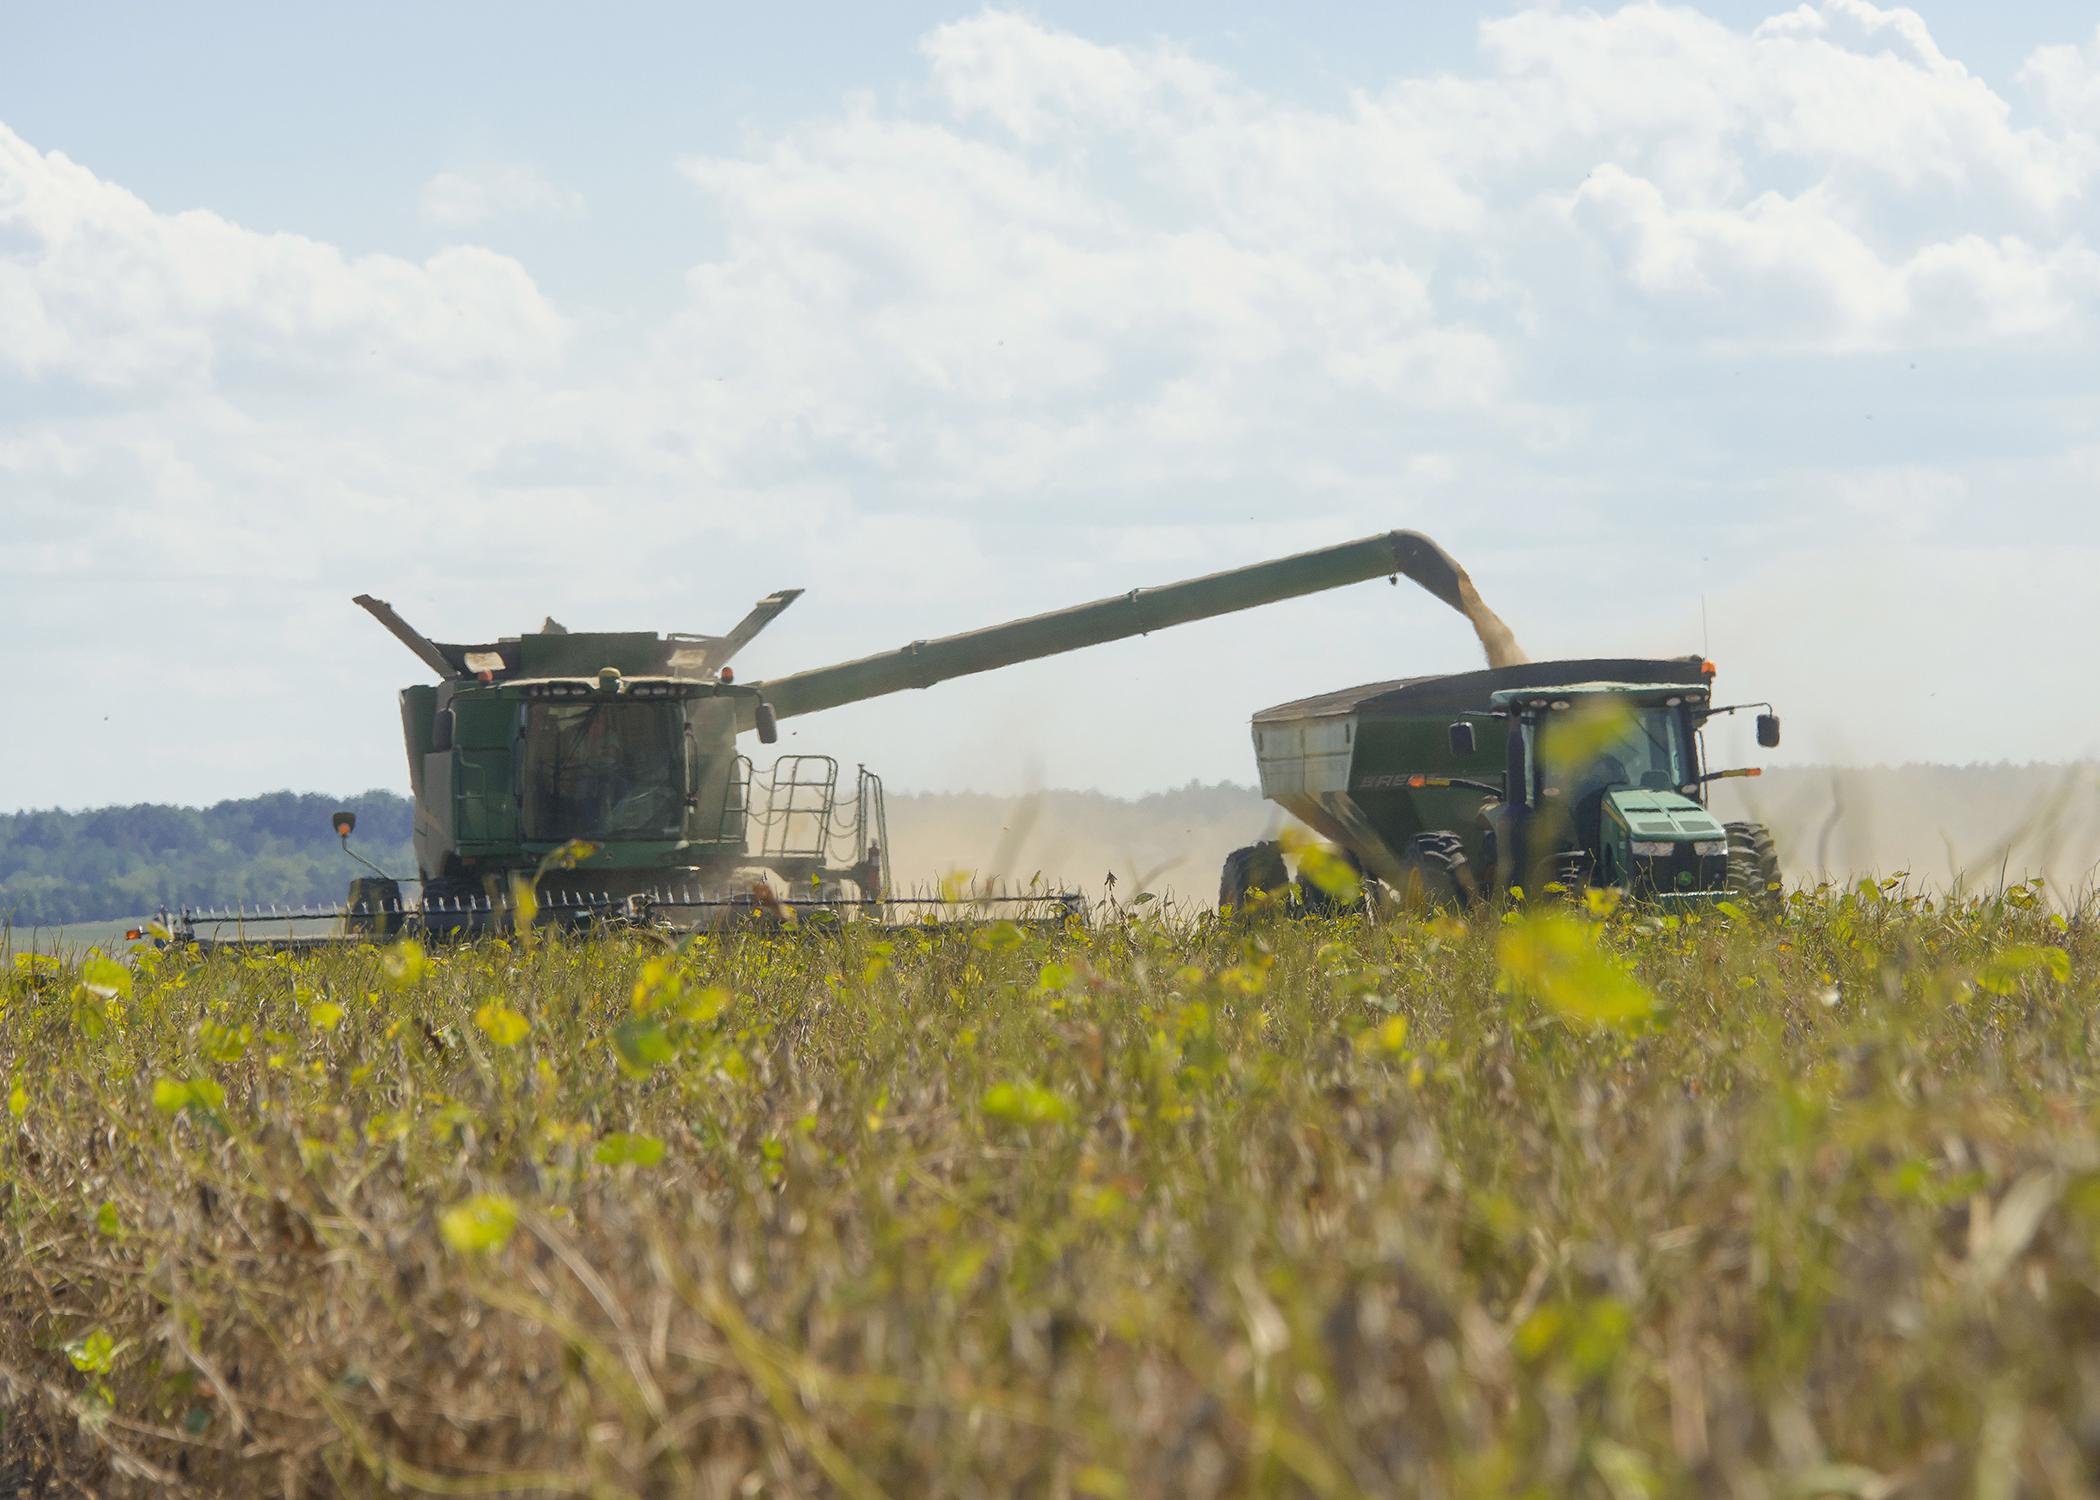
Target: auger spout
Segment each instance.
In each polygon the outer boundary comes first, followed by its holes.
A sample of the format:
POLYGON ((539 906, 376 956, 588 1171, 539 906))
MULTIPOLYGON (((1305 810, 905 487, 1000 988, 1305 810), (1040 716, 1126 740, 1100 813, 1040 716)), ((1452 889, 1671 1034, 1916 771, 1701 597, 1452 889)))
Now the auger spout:
MULTIPOLYGON (((1392 531, 1305 553, 1116 596, 978 630, 925 641, 864 658, 787 675, 756 684, 758 694, 780 718, 809 713, 1163 629, 1382 577, 1406 576, 1455 610, 1466 611, 1460 566, 1429 538, 1413 531, 1392 531)), ((751 725, 756 704, 746 704, 741 722, 751 725)))

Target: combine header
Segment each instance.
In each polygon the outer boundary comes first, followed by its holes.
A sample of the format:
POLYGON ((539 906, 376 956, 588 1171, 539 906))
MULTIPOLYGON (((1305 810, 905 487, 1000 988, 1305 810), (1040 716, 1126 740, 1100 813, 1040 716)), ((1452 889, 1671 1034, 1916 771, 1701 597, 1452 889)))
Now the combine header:
MULTIPOLYGON (((1426 536, 1396 531, 758 682, 738 682, 731 660, 800 595, 797 589, 768 595, 724 636, 567 631, 550 620, 537 632, 480 643, 436 643, 368 594, 355 599, 438 679, 402 690, 400 704, 414 806, 415 876, 402 878, 367 866, 342 907, 302 912, 172 911, 163 920, 176 940, 302 941, 326 941, 410 932, 448 939, 508 927, 523 915, 518 890, 530 890, 534 921, 585 924, 606 920, 693 929, 796 916, 903 918, 954 904, 892 891, 881 781, 863 768, 847 778, 828 756, 783 755, 762 773, 738 746, 743 733, 774 744, 780 720, 1372 579, 1409 577, 1454 609, 1466 609, 1464 573, 1426 536)), ((1074 894, 966 900, 963 907, 1058 919, 1083 908, 1074 894)), ((353 820, 338 818, 346 850, 353 820)))

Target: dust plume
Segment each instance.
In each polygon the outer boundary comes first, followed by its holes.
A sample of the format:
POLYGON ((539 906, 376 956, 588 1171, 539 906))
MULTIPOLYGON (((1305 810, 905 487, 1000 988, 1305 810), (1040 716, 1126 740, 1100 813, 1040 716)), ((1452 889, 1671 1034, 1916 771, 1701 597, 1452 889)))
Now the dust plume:
POLYGON ((1461 611, 1473 626, 1491 668, 1500 668, 1527 663, 1531 660, 1518 643, 1511 629, 1483 600, 1466 570, 1454 564, 1461 611))

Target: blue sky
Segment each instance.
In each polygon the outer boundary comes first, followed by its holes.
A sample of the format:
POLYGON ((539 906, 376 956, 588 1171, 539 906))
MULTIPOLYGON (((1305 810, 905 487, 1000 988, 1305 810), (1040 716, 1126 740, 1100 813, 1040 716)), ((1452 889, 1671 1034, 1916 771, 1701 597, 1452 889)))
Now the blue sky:
MULTIPOLYGON (((0 807, 400 784, 391 695, 417 668, 346 602, 369 589, 445 639, 515 632, 551 611, 575 626, 718 629, 775 586, 810 588, 747 660, 775 672, 1400 524, 1457 551, 1536 655, 1712 649, 1730 690, 1789 709, 1789 760, 2054 759, 2100 751, 2100 722, 2062 679, 2099 627, 2100 30, 2084 6, 1880 8, 1835 0, 1817 6, 1391 7, 856 7, 804 13, 454 5, 323 14, 282 7, 20 9, 0 57, 0 627, 40 732, 0 745, 0 807)), ((1361 589, 805 721, 795 740, 870 762, 901 786, 1097 785, 1128 793, 1199 777, 1248 779, 1247 712, 1339 684, 1471 664, 1465 628, 1425 599, 1361 589)))

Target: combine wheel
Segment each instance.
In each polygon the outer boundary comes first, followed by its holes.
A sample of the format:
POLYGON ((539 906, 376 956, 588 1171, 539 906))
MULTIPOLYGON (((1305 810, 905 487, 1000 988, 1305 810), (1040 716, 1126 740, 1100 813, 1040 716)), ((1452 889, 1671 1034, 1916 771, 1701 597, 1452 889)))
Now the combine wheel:
POLYGON ((1729 846, 1726 881, 1731 894, 1754 901, 1769 910, 1776 910, 1783 903, 1779 887, 1782 878, 1774 837, 1763 824, 1751 822, 1731 822, 1725 825, 1729 846))
POLYGON ((1478 888, 1462 840, 1455 832, 1437 831, 1415 835, 1402 858, 1403 877, 1398 893, 1403 906, 1416 910, 1442 905, 1461 905, 1473 899, 1478 888))
POLYGON ((422 929, 425 935, 437 939, 457 939, 471 936, 482 928, 483 914, 478 910, 483 894, 478 883, 458 877, 444 876, 427 879, 423 883, 422 929))
POLYGON ((1269 841, 1239 848, 1228 855, 1222 867, 1219 900, 1220 910, 1243 911, 1250 896, 1259 893, 1278 899, 1289 889, 1290 880, 1279 843, 1269 841))
POLYGON ((360 877, 350 881, 346 910, 346 930, 353 934, 392 935, 400 929, 403 919, 402 899, 398 882, 390 878, 360 877))

